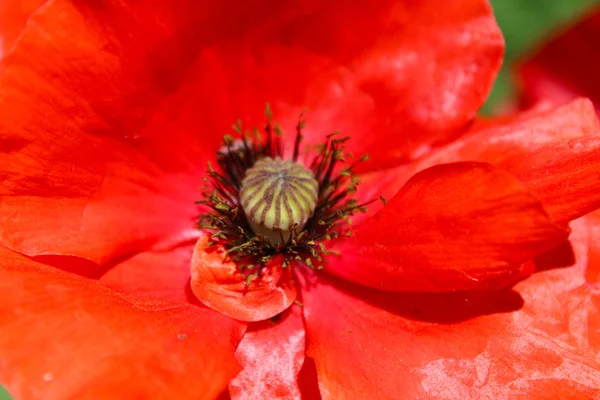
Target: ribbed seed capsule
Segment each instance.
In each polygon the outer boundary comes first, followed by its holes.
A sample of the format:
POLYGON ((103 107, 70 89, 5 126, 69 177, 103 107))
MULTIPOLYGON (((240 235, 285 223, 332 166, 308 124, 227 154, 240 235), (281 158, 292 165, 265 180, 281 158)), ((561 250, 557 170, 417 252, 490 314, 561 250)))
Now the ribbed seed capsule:
POLYGON ((272 241, 280 241, 281 236, 279 232, 283 232, 284 239, 289 238, 289 231, 295 224, 298 231, 303 227, 311 216, 317 204, 318 184, 311 171, 307 170, 302 164, 289 160, 283 160, 278 157, 274 158, 266 157, 255 163, 253 167, 248 170, 242 182, 240 193, 241 205, 247 216, 251 226, 255 232, 265 236, 272 241))

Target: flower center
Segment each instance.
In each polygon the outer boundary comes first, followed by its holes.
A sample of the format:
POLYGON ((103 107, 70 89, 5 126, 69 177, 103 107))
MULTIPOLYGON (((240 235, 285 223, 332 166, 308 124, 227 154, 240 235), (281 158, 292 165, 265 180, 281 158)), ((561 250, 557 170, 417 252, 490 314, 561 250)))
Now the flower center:
POLYGON ((301 119, 296 127, 296 136, 291 157, 285 158, 283 152, 282 132, 277 125, 271 125, 271 109, 267 106, 267 124, 264 129, 265 137, 256 128, 251 133, 243 130, 240 122, 233 125, 235 135, 225 135, 223 147, 217 152, 218 169, 209 166, 203 198, 199 203, 210 209, 199 217, 198 227, 211 235, 207 246, 220 246, 224 251, 225 258, 235 263, 247 278, 259 275, 271 259, 277 256, 283 256, 282 266, 287 267, 291 261, 298 261, 312 268, 322 269, 324 257, 336 252, 327 248, 328 242, 352 235, 349 229, 350 217, 359 212, 364 212, 368 203, 360 204, 351 196, 356 192, 359 181, 351 172, 357 163, 365 161, 368 157, 364 156, 349 166, 339 168, 348 155, 344 151, 344 143, 349 139, 335 132, 326 136, 323 143, 304 155, 305 164, 298 163, 305 122, 301 119))
POLYGON ((248 219, 253 232, 264 236, 274 243, 289 241, 291 234, 291 229, 302 230, 315 209, 318 198, 318 183, 313 176, 312 172, 306 169, 302 164, 289 160, 283 160, 279 158, 266 157, 256 162, 246 173, 241 184, 240 197, 241 205, 248 219))

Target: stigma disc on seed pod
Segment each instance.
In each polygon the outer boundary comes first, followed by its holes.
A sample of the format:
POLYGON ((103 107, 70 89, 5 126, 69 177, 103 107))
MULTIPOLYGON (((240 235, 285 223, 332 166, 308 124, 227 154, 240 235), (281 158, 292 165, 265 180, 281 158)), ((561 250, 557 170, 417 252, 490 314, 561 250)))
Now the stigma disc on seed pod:
POLYGON ((240 193, 240 199, 242 207, 254 232, 264 236, 272 242, 276 243, 289 240, 292 231, 300 232, 314 212, 317 203, 318 191, 318 183, 312 172, 299 163, 292 160, 283 160, 279 157, 266 157, 257 161, 254 166, 247 171, 242 183, 240 193))

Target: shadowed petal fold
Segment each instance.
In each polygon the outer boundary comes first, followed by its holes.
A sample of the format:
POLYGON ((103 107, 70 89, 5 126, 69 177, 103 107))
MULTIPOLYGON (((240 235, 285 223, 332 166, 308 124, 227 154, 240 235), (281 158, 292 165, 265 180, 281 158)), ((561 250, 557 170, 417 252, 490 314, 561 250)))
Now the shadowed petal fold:
POLYGON ((191 292, 190 283, 191 276, 190 271, 190 263, 194 245, 190 244, 169 250, 141 253, 112 267, 100 277, 100 282, 104 285, 127 296, 132 296, 136 302, 150 304, 154 306, 161 305, 179 306, 194 302, 195 298, 191 292))
POLYGON ((553 222, 545 212, 541 205, 516 178, 487 164, 463 162, 432 167, 415 175, 375 216, 355 229, 353 235, 338 247, 342 254, 338 257, 329 257, 325 269, 330 272, 358 283, 384 290, 433 292, 500 287, 513 283, 520 273, 522 263, 550 249, 566 239, 568 232, 553 222))

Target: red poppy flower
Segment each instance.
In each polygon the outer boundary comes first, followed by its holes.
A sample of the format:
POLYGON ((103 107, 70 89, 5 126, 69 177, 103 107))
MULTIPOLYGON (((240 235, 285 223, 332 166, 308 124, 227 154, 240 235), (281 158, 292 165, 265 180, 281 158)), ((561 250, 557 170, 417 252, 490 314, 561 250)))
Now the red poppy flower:
MULTIPOLYGON (((487 2, 481 0, 355 3, 298 1, 291 3, 166 1, 142 2, 51 0, 34 14, 0 66, 0 230, 1 254, 0 305, 0 380, 16 398, 130 398, 214 398, 226 389, 232 398, 410 398, 594 397, 600 388, 598 291, 588 281, 587 260, 597 253, 585 218, 573 222, 570 247, 568 223, 599 207, 600 128, 589 100, 496 120, 473 120, 499 68, 504 44, 487 2), (199 190, 208 160, 232 170, 218 172, 237 179, 239 161, 233 145, 221 150, 222 131, 240 117, 248 127, 262 123, 261 109, 268 100, 285 130, 292 130, 303 107, 310 109, 303 132, 308 145, 326 141, 326 135, 337 128, 350 137, 345 150, 370 154, 372 159, 353 170, 361 180, 357 194, 359 204, 382 195, 388 204, 374 203, 353 221, 352 236, 323 242, 340 253, 327 255, 322 272, 309 268, 308 261, 325 255, 309 242, 286 267, 284 260, 299 247, 256 247, 268 260, 256 259, 258 270, 223 259, 224 243, 215 232, 197 228, 199 190)), ((332 173, 316 173, 318 189, 335 195, 348 186, 327 189, 332 173)), ((270 154, 272 144, 253 139, 249 156, 270 154)), ((319 194, 314 216, 325 210, 344 212, 319 194)), ((243 199, 219 202, 222 212, 243 199)), ((310 227, 305 235, 318 235, 320 228, 310 227)), ((338 157, 325 157, 331 166, 338 157)), ((287 147, 295 148, 293 134, 287 147)))

